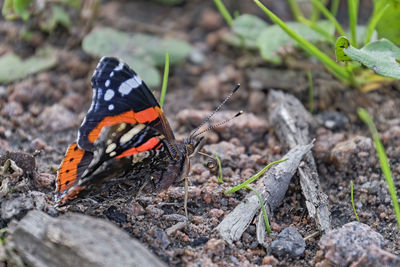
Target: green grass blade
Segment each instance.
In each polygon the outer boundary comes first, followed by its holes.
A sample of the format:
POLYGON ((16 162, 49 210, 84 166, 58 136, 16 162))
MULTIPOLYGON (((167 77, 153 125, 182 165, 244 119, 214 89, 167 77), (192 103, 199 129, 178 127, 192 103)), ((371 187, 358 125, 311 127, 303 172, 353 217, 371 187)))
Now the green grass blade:
POLYGON ((299 22, 303 23, 322 36, 329 42, 334 45, 336 41, 335 37, 328 32, 323 29, 323 28, 319 26, 314 22, 303 17, 299 17, 299 22))
POLYGON ((349 20, 351 34, 352 40, 352 46, 356 47, 357 48, 358 46, 357 41, 356 30, 357 26, 358 8, 358 0, 347 0, 348 4, 349 20))
POLYGON ((269 236, 271 234, 271 230, 267 214, 264 206, 264 202, 260 194, 255 189, 250 186, 245 186, 245 188, 250 190, 254 192, 258 198, 258 199, 260 203, 262 212, 264 219, 266 230, 269 236))
POLYGON ((214 0, 214 2, 218 9, 221 14, 225 20, 227 24, 231 27, 233 23, 233 19, 231 15, 225 6, 222 2, 222 0, 214 0))
POLYGON ((332 15, 336 17, 338 11, 340 0, 333 0, 331 3, 331 11, 330 11, 332 15))
POLYGON ((314 90, 313 85, 311 69, 307 71, 307 76, 309 88, 309 100, 308 98, 309 106, 309 112, 312 113, 313 113, 314 107, 314 90))
POLYGON ((374 30, 375 30, 376 26, 383 16, 386 11, 390 6, 390 4, 387 4, 372 16, 370 21, 368 24, 367 35, 365 40, 365 44, 367 44, 369 43, 374 30))
POLYGON ((382 172, 384 175, 388 188, 389 193, 392 199, 394 210, 396 217, 399 230, 400 230, 400 210, 396 190, 392 176, 392 175, 386 154, 383 146, 381 142, 376 128, 368 113, 365 109, 359 108, 358 107, 357 112, 359 116, 368 127, 370 131, 374 141, 382 172))
POLYGON ((291 38, 297 42, 301 48, 321 61, 329 71, 331 71, 338 79, 347 84, 351 84, 355 82, 354 81, 351 72, 339 65, 327 55, 321 51, 315 46, 303 38, 286 25, 286 24, 267 8, 258 0, 253 1, 269 16, 271 20, 282 28, 291 38))
POLYGON ((159 104, 162 109, 163 105, 166 93, 168 81, 169 71, 169 55, 168 51, 166 51, 165 58, 165 63, 163 79, 162 87, 161 92, 159 104))
POLYGON ((289 160, 286 158, 286 159, 275 161, 269 164, 256 174, 251 177, 241 184, 238 185, 226 191, 225 194, 230 194, 235 192, 243 188, 258 178, 267 170, 273 165, 279 163, 289 160))
POLYGON ((322 14, 333 24, 340 35, 346 35, 346 34, 344 30, 340 24, 336 19, 332 13, 319 1, 321 0, 311 0, 311 1, 315 7, 319 9, 322 14))
POLYGON ((218 164, 219 174, 218 178, 217 178, 219 182, 224 183, 223 178, 222 167, 221 162, 217 154, 218 153, 214 153, 214 155, 216 159, 218 164))
POLYGON ((358 222, 360 222, 359 218, 357 214, 354 201, 353 188, 353 182, 351 179, 350 183, 350 187, 351 191, 350 190, 351 195, 351 199, 353 211, 356 218, 358 222))
POLYGON ((296 20, 300 21, 299 18, 304 16, 301 11, 298 5, 297 0, 288 0, 288 3, 290 8, 293 15, 296 20))

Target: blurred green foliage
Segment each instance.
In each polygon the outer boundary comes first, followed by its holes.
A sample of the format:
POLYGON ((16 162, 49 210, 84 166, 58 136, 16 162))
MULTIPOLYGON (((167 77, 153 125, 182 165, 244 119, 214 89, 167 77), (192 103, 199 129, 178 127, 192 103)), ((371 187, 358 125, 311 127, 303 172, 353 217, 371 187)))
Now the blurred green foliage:
POLYGON ((71 19, 68 11, 68 7, 72 7, 73 9, 78 10, 82 4, 81 0, 55 0, 51 1, 17 0, 5 0, 2 9, 2 15, 7 20, 11 20, 22 19, 23 21, 27 21, 33 17, 37 18, 36 22, 41 30, 47 32, 53 32, 57 26, 61 25, 68 29, 71 25, 71 19))
POLYGON ((376 27, 377 32, 379 38, 385 38, 391 41, 395 44, 400 45, 400 0, 374 0, 374 9, 372 17, 376 16, 381 11, 379 10, 385 9, 379 22, 376 27), (387 8, 384 7, 387 6, 387 8))
POLYGON ((145 34, 132 34, 115 30, 111 28, 96 28, 83 39, 82 46, 84 51, 89 54, 97 57, 108 56, 113 56, 121 58, 129 65, 135 68, 136 72, 143 78, 150 87, 160 86, 161 80, 161 75, 156 67, 160 67, 164 66, 165 58, 165 51, 169 51, 170 64, 172 65, 182 61, 187 57, 192 49, 191 45, 184 41, 173 39, 167 39, 145 34))
MULTIPOLYGON (((226 40, 233 45, 249 49, 257 49, 264 60, 277 64, 282 64, 283 48, 292 42, 322 62, 333 75, 346 84, 364 89, 366 84, 377 83, 390 80, 378 75, 373 75, 358 64, 349 64, 343 65, 333 61, 331 50, 323 51, 322 48, 330 46, 318 46, 314 44, 323 42, 335 46, 335 32, 349 38, 339 40, 335 47, 338 58, 349 59, 353 57, 367 66, 372 66, 374 61, 380 60, 379 66, 383 66, 383 61, 389 60, 385 66, 372 68, 377 73, 390 77, 397 77, 398 59, 394 60, 395 54, 380 57, 370 48, 379 49, 394 49, 398 47, 388 45, 389 40, 381 40, 377 46, 371 45, 359 50, 355 48, 376 39, 378 35, 382 37, 384 33, 396 42, 400 35, 400 20, 400 13, 396 13, 400 7, 399 0, 374 0, 374 11, 367 25, 357 25, 359 6, 358 0, 347 0, 349 20, 349 34, 337 20, 335 16, 337 11, 338 1, 333 2, 330 11, 320 0, 309 0, 313 8, 310 18, 306 18, 299 7, 296 0, 292 0, 288 2, 298 22, 284 22, 258 0, 253 0, 276 25, 269 25, 256 16, 245 14, 235 18, 231 24, 232 31, 227 35, 226 40), (340 46, 340 42, 347 42, 347 50, 340 46), (386 30, 380 31, 379 25, 385 25, 386 30), (322 14, 327 20, 319 20, 322 14), (390 73, 384 70, 392 68, 390 73), (352 52, 353 56, 347 55, 352 52), (369 53, 369 58, 365 55, 369 53)), ((221 5, 223 1, 216 1, 221 5)))
POLYGON ((2 14, 6 20, 13 20, 19 18, 23 19, 25 21, 29 19, 30 15, 30 7, 33 1, 34 0, 5 0, 3 4, 2 13, 2 14))
POLYGON ((45 48, 40 50, 33 56, 27 59, 23 60, 13 53, 8 53, 0 57, 0 83, 4 84, 12 82, 16 80, 21 79, 27 76, 50 68, 54 66, 57 62, 57 58, 55 50, 49 48, 45 48))

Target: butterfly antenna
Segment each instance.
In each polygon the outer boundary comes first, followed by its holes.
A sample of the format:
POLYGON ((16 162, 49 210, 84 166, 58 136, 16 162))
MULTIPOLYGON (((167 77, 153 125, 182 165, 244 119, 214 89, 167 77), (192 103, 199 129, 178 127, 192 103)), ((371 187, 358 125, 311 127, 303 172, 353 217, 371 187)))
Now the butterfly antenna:
MULTIPOLYGON (((237 84, 231 92, 220 104, 203 122, 193 131, 189 138, 192 138, 199 135, 199 134, 194 135, 199 129, 213 117, 230 98, 239 88, 240 86, 240 84, 237 84)), ((203 133, 204 131, 200 132, 203 133)), ((230 120, 229 118, 228 122, 230 120)), ((216 124, 215 126, 217 126, 216 124)))
POLYGON ((222 125, 243 114, 243 111, 242 110, 240 111, 232 117, 216 124, 214 125, 209 126, 209 127, 193 136, 192 134, 191 137, 194 138, 206 132, 222 125))

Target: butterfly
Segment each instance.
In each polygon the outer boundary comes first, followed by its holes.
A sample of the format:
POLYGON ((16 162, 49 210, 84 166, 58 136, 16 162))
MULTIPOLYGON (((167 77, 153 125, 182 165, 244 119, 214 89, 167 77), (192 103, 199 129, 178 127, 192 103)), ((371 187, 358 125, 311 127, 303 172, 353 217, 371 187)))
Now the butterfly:
MULTIPOLYGON (((190 168, 190 157, 196 153, 204 142, 204 138, 198 138, 199 134, 194 135, 201 125, 186 139, 182 142, 177 142, 172 131, 167 119, 154 96, 146 85, 129 66, 116 58, 110 57, 103 57, 98 63, 91 80, 93 91, 92 103, 79 129, 77 140, 69 146, 57 172, 55 198, 56 206, 61 206, 72 200, 99 189, 105 184, 129 183, 135 191, 158 192, 166 189, 172 184, 180 180, 183 174, 187 175, 190 168)), ((209 117, 213 115, 239 87, 238 85, 232 92, 209 117)))

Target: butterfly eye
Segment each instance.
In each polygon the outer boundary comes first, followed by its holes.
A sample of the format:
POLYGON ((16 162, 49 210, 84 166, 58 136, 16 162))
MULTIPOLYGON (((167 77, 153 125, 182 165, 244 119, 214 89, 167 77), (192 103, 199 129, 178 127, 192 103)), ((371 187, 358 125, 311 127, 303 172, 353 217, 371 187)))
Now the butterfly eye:
POLYGON ((194 153, 195 148, 193 144, 186 144, 186 151, 188 155, 190 155, 194 153))

